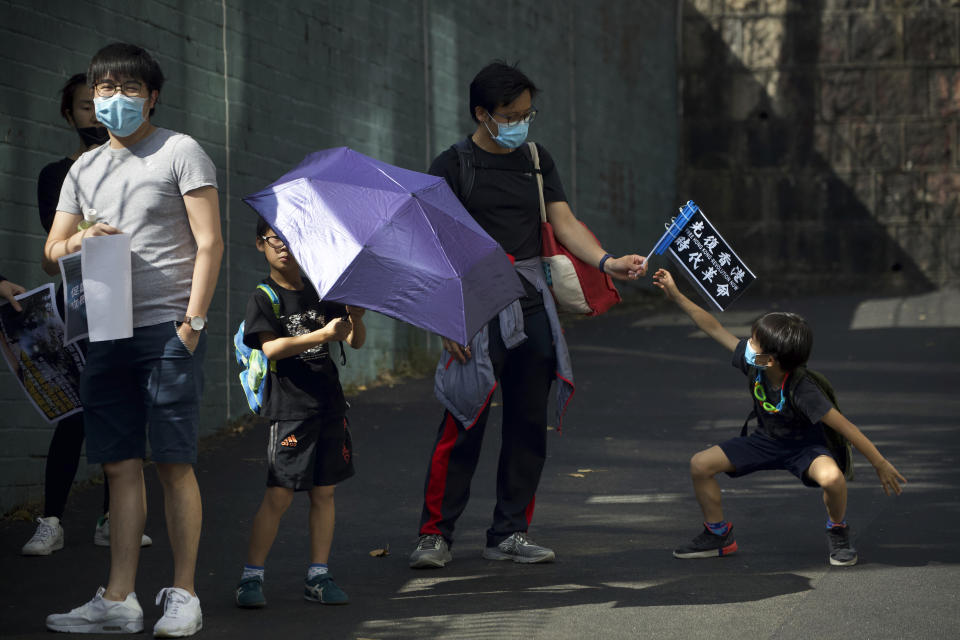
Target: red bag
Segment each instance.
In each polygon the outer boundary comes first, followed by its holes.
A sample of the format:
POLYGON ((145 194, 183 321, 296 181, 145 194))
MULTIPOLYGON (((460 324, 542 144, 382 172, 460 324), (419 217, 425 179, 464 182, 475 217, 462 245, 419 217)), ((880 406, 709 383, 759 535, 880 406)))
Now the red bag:
POLYGON ((552 225, 547 220, 538 153, 534 142, 528 142, 536 171, 540 200, 542 259, 545 273, 559 311, 585 315, 598 315, 605 312, 621 301, 621 297, 609 275, 599 270, 597 266, 585 263, 566 249, 555 237, 552 225))

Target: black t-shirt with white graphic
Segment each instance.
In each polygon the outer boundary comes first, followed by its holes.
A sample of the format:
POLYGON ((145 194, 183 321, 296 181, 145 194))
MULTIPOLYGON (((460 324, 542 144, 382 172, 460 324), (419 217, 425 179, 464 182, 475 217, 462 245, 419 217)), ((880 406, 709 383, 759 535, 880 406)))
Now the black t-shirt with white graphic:
MULTIPOLYGON (((347 405, 341 387, 337 368, 330 355, 329 344, 325 343, 311 348, 297 355, 275 361, 277 372, 269 372, 269 383, 259 415, 274 420, 297 420, 319 415, 335 416, 345 414, 347 405)), ((345 305, 321 301, 312 285, 307 282, 302 290, 286 290, 269 277, 262 281, 273 289, 280 301, 280 317, 276 317, 268 295, 258 288, 249 298, 245 317, 244 342, 249 348, 260 349, 259 332, 270 332, 282 337, 302 335, 323 327, 333 319, 347 316, 345 305)))
MULTIPOLYGON (((495 154, 485 151, 470 140, 477 163, 473 186, 468 198, 461 203, 476 221, 507 253, 519 260, 540 256, 541 252, 541 235, 539 193, 532 160, 526 149, 520 148, 505 154, 495 154)), ((543 182, 545 203, 567 201, 553 158, 542 145, 537 144, 543 182)), ((444 178, 455 194, 460 190, 460 173, 458 153, 449 147, 434 159, 428 173, 444 178)), ((526 315, 542 308, 542 299, 534 287, 521 278, 528 295, 520 301, 526 315)))
MULTIPOLYGON (((772 438, 801 441, 823 442, 821 421, 833 406, 830 400, 810 378, 804 377, 794 391, 793 404, 788 397, 780 412, 769 412, 764 409, 761 401, 751 394, 758 419, 758 430, 772 438)), ((734 351, 732 365, 746 375, 750 376, 750 367, 745 360, 746 339, 741 339, 734 351)), ((760 379, 767 402, 775 406, 779 403, 781 396, 781 386, 774 387, 768 383, 765 375, 761 374, 760 379)), ((787 395, 791 382, 787 379, 782 392, 787 395)))

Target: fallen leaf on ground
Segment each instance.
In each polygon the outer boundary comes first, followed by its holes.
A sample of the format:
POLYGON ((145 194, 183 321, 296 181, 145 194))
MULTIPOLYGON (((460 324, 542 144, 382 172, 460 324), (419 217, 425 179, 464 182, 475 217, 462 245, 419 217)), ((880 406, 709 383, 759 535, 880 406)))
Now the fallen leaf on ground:
POLYGON ((385 548, 375 549, 369 552, 370 557, 385 557, 389 555, 389 545, 386 545, 385 548))

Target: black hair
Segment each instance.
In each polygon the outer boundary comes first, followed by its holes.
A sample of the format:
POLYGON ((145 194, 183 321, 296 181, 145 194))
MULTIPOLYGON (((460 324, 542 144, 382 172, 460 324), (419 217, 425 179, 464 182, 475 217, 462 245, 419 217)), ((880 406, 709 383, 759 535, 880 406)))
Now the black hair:
POLYGON ((83 87, 87 87, 87 73, 78 73, 70 77, 60 90, 61 95, 60 108, 60 112, 63 118, 67 120, 68 112, 72 118, 73 116, 72 112, 73 108, 73 99, 78 88, 83 87))
POLYGON ((268 234, 268 232, 273 231, 273 230, 269 223, 261 216, 260 216, 257 223, 256 234, 258 239, 268 234))
MULTIPOLYGON (((105 46, 96 53, 90 63, 87 74, 87 84, 92 87, 109 74, 120 76, 127 76, 142 81, 147 85, 148 91, 160 91, 165 79, 159 65, 147 51, 140 47, 126 43, 117 42, 105 46)), ((155 109, 151 108, 149 115, 153 115, 155 109)))
POLYGON ((813 334, 807 322, 798 314, 786 312, 772 312, 762 316, 753 323, 751 331, 763 353, 773 355, 784 371, 791 371, 806 363, 812 350, 813 334))
POLYGON ((495 60, 479 71, 470 84, 469 98, 470 106, 470 114, 474 121, 479 123, 476 114, 476 107, 481 106, 490 114, 498 107, 513 102, 525 91, 530 91, 532 98, 540 91, 529 78, 514 65, 510 65, 502 60, 495 60))

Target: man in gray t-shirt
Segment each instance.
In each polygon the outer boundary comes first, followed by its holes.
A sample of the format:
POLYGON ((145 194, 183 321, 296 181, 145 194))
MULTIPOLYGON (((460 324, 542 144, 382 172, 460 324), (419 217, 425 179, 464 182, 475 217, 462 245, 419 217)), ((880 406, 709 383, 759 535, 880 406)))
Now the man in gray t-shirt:
POLYGON ((71 168, 62 188, 57 211, 94 218, 131 236, 133 296, 133 327, 141 327, 166 322, 183 321, 190 297, 197 247, 191 229, 183 195, 204 187, 217 187, 215 166, 195 140, 186 135, 156 127, 148 136, 128 147, 114 148, 104 145, 81 155, 71 168))
POLYGON ((134 337, 122 340, 91 342, 80 387, 89 462, 101 463, 110 483, 111 561, 109 583, 92 600, 68 613, 47 616, 49 630, 93 633, 143 630, 143 613, 134 591, 141 537, 145 519, 142 466, 149 432, 150 451, 163 487, 167 525, 174 558, 173 586, 163 589, 157 599, 165 596, 164 611, 153 630, 160 637, 190 636, 202 627, 201 608, 193 586, 202 515, 199 489, 192 465, 196 462, 206 318, 218 276, 223 251, 215 167, 201 148, 190 136, 155 127, 150 121, 164 78, 158 64, 144 49, 118 42, 101 49, 91 61, 87 78, 94 89, 96 118, 110 131, 110 142, 80 156, 66 178, 44 252, 44 269, 55 275, 58 258, 80 250, 85 237, 125 233, 131 238, 134 337))

